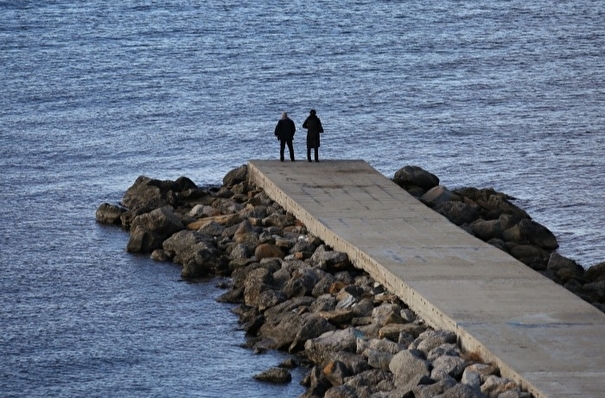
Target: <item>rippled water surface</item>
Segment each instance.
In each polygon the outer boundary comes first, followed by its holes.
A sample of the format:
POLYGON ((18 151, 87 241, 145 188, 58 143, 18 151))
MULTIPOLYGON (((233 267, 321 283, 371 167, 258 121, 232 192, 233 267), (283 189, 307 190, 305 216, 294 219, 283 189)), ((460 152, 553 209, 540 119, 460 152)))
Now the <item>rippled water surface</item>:
POLYGON ((218 397, 240 394, 261 397, 299 396, 301 371, 290 386, 276 387, 254 382, 251 376, 285 359, 280 353, 257 356, 239 346, 245 339, 228 307, 216 302, 215 281, 193 285, 180 281, 178 267, 125 253, 126 232, 95 224, 93 215, 100 202, 116 202, 140 174, 167 180, 186 175, 200 185, 219 183, 226 172, 252 158, 277 158, 278 148, 272 132, 281 111, 287 110, 300 128, 295 140, 298 158, 304 156, 304 134, 300 126, 310 108, 316 108, 325 128, 320 157, 336 159, 364 159, 388 177, 404 165, 418 165, 436 174, 447 187, 493 187, 514 196, 534 219, 553 231, 561 244, 560 252, 587 267, 604 260, 605 124, 605 3, 596 1, 348 1, 288 2, 184 1, 86 0, 78 2, 42 1, 0 1, 0 200, 1 271, 0 280, 0 389, 3 396, 185 396, 218 397))

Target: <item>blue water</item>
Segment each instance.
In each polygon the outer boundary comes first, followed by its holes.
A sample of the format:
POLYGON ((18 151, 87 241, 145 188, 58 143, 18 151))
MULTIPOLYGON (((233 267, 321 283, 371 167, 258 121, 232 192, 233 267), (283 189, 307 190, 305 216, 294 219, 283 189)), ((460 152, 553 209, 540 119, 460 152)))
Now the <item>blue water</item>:
POLYGON ((103 202, 117 203, 139 174, 167 180, 186 175, 200 185, 220 183, 225 173, 252 158, 276 159, 279 149, 271 132, 281 112, 286 109, 300 128, 294 140, 298 158, 304 158, 304 133, 300 127, 310 108, 316 108, 325 130, 319 157, 337 159, 364 159, 388 177, 404 165, 418 165, 436 174, 447 187, 493 187, 514 196, 534 219, 555 232, 561 246, 559 252, 587 267, 605 260, 605 156, 605 3, 598 1, 343 1, 267 1, 250 4, 229 0, 185 1, 85 0, 77 1, 0 1, 0 244, 0 396, 20 397, 129 396, 269 397, 298 396, 303 390, 296 382, 281 388, 254 382, 251 376, 285 359, 278 353, 255 355, 239 346, 245 339, 227 305, 218 304, 216 283, 190 284, 181 281, 178 267, 125 253, 126 232, 94 223, 94 211, 103 202))

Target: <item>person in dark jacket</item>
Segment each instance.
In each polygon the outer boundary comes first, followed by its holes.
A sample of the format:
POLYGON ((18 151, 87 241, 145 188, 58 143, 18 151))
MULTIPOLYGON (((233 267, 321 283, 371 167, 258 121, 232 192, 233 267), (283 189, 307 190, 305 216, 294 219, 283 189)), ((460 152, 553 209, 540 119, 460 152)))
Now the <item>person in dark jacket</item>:
POLYGON ((281 118, 278 122, 275 128, 275 135, 280 142, 280 161, 284 162, 284 153, 285 147, 287 144, 289 152, 291 161, 295 161, 294 151, 293 146, 293 138, 296 130, 295 123, 288 117, 287 112, 283 112, 281 118))
POLYGON ((310 114, 304 122, 302 126, 303 128, 307 129, 307 160, 311 163, 311 149, 314 149, 314 158, 315 162, 319 162, 318 155, 318 149, 320 145, 320 133, 324 132, 320 119, 317 117, 315 109, 311 109, 310 114))

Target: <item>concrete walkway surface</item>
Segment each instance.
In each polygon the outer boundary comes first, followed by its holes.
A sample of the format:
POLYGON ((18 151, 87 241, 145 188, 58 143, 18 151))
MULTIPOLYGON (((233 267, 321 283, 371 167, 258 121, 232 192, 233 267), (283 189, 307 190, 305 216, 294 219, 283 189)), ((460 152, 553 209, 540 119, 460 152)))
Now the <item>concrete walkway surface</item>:
POLYGON ((336 160, 317 163, 264 160, 251 160, 248 164, 250 179, 265 190, 268 195, 303 222, 311 233, 315 234, 335 250, 346 252, 353 263, 396 294, 432 327, 455 331, 464 350, 480 354, 484 361, 496 363, 504 377, 511 378, 538 397, 605 397, 605 314, 504 252, 472 236, 423 204, 362 160, 336 160))

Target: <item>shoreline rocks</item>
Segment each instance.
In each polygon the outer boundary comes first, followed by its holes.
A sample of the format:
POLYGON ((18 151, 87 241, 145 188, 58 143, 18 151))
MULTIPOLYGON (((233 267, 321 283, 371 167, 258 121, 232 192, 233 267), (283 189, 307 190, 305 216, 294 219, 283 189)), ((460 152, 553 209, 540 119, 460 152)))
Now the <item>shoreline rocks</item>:
MULTIPOLYGON (((309 373, 302 383, 307 389, 302 397, 504 397, 531 397, 510 380, 501 377, 496 367, 481 362, 476 353, 461 352, 454 333, 429 328, 398 298, 351 264, 346 254, 334 251, 257 187, 248 183, 246 165, 228 172, 221 187, 200 188, 184 176, 174 181, 159 181, 141 175, 127 191, 120 205, 102 204, 96 213, 97 222, 121 226, 130 232, 127 250, 134 253, 149 253, 154 260, 180 263, 182 278, 190 280, 225 277, 221 285, 226 291, 217 301, 235 304, 233 310, 247 336, 246 346, 259 353, 270 349, 288 351, 296 364, 309 367, 309 373)), ((556 253, 557 243, 553 234, 512 203, 513 198, 490 189, 463 188, 451 191, 439 184, 439 179, 418 167, 408 165, 396 173, 394 181, 424 203, 470 233, 508 253, 603 310, 605 301, 605 267, 602 263, 586 271, 575 262, 556 253)), ((254 376, 259 380, 277 383, 291 382, 285 365, 254 376)))

